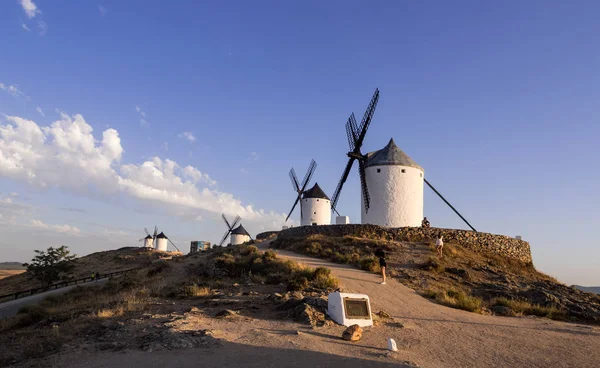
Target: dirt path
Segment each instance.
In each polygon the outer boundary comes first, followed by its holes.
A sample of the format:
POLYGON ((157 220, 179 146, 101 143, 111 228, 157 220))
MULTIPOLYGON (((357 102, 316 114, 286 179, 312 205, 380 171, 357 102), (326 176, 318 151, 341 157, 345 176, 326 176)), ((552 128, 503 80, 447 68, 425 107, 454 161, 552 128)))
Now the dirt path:
MULTIPOLYGON (((400 324, 386 324, 366 329, 359 343, 349 343, 339 339, 344 326, 331 326, 315 329, 286 320, 250 319, 227 321, 204 316, 184 322, 191 324, 194 330, 211 329, 222 342, 221 347, 186 349, 163 351, 82 352, 63 355, 47 360, 51 366, 76 368, 127 367, 321 367, 406 367, 405 362, 412 362, 424 367, 597 367, 600 360, 600 328, 559 322, 535 318, 509 318, 480 315, 444 307, 428 301, 394 280, 388 280, 388 285, 380 285, 376 275, 345 266, 284 251, 278 251, 280 256, 314 267, 323 266, 330 268, 345 291, 364 293, 370 295, 373 312, 381 310, 388 312, 400 324), (394 338, 398 344, 399 351, 390 355, 385 349, 388 336, 394 338)), ((263 250, 267 243, 260 246, 263 250)))
POLYGON ((286 251, 276 251, 283 257, 314 267, 323 266, 331 269, 334 275, 339 278, 342 287, 345 291, 369 294, 373 311, 384 310, 406 326, 405 330, 413 330, 416 336, 407 341, 399 340, 400 358, 414 362, 426 367, 597 367, 600 360, 600 328, 528 317, 514 318, 481 315, 441 306, 421 297, 412 290, 395 281, 388 278, 387 285, 380 285, 380 277, 345 265, 336 264, 286 251))

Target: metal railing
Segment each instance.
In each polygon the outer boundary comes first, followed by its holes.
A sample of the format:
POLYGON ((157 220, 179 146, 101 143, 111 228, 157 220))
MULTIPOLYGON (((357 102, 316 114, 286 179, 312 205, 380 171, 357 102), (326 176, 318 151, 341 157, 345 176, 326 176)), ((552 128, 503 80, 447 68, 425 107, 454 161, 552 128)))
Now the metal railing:
POLYGON ((56 283, 49 286, 35 288, 23 291, 19 291, 11 294, 0 295, 0 303, 5 302, 11 300, 15 300, 24 297, 33 295, 51 290, 54 290, 73 285, 81 284, 87 282, 96 280, 109 278, 127 273, 133 271, 141 269, 141 267, 131 269, 102 274, 97 277, 91 277, 91 276, 73 280, 67 280, 56 283))

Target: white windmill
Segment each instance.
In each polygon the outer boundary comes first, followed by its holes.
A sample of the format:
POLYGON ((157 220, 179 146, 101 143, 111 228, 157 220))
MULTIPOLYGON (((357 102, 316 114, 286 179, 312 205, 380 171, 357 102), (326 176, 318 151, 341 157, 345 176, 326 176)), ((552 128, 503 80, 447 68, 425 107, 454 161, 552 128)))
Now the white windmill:
POLYGON ((224 221, 228 229, 219 243, 219 246, 223 246, 223 245, 229 235, 230 237, 230 245, 237 245, 246 243, 252 239, 250 235, 242 225, 236 226, 241 221, 241 217, 237 215, 231 225, 224 214, 222 214, 222 218, 224 221))
POLYGON ((178 251, 180 251, 174 243, 162 232, 158 235, 158 228, 159 227, 155 226, 153 235, 151 235, 145 227, 144 229, 147 235, 146 238, 143 238, 144 242, 144 246, 150 248, 155 247, 153 248, 159 251, 168 251, 168 242, 178 251))
POLYGON ((384 148, 362 155, 361 150, 367 130, 371 122, 379 97, 379 92, 377 88, 358 127, 353 112, 345 126, 350 150, 347 154, 349 160, 332 198, 332 210, 336 211, 336 206, 343 186, 355 160, 358 160, 361 185, 361 224, 372 224, 389 227, 413 227, 420 226, 423 218, 423 188, 425 183, 474 231, 476 231, 466 220, 424 177, 424 170, 395 144, 392 138, 384 148))
POLYGON ((297 195, 296 199, 289 214, 286 219, 288 220, 298 203, 300 203, 301 226, 312 225, 329 225, 331 222, 331 203, 329 198, 316 182, 312 189, 305 190, 317 166, 316 162, 313 159, 300 185, 293 167, 289 173, 293 188, 297 195))

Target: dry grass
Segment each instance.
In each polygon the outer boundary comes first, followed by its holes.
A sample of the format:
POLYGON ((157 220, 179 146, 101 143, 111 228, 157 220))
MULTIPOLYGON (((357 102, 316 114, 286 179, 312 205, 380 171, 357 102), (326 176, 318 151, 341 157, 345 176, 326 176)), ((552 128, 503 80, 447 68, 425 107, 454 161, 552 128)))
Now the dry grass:
POLYGON ((542 306, 530 303, 528 301, 522 300, 503 298, 497 298, 491 303, 495 306, 502 306, 510 308, 516 315, 532 315, 554 319, 563 320, 567 317, 565 311, 552 306, 542 306))
POLYGON ((477 313, 481 312, 482 308, 483 300, 479 298, 465 294, 464 292, 451 290, 438 292, 433 290, 426 290, 420 294, 430 299, 432 299, 441 304, 450 307, 477 313))
POLYGON ((5 279, 5 278, 21 274, 27 271, 25 270, 0 270, 0 280, 5 279))
POLYGON ((206 286, 200 286, 194 282, 193 284, 185 285, 180 288, 178 295, 181 297, 195 298, 200 297, 205 297, 211 295, 211 291, 210 287, 206 286))

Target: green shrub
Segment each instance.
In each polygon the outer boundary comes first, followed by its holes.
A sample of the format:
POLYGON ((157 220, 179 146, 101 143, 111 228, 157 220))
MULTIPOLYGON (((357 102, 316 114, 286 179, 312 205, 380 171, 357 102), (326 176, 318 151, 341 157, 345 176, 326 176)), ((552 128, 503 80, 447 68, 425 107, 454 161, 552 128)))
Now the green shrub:
POLYGON ((359 265, 362 270, 374 272, 379 272, 380 268, 379 263, 377 258, 372 256, 371 256, 360 258, 359 265))

